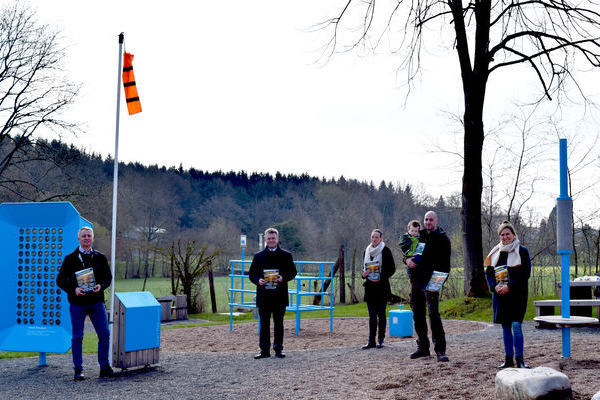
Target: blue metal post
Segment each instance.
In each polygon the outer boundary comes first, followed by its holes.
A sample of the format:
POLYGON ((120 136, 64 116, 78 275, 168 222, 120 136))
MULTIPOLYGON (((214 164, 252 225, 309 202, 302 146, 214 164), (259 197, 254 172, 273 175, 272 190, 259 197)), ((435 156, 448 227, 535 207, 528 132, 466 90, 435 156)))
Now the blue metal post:
POLYGON ((46 366, 46 353, 44 352, 40 352, 39 355, 39 367, 46 366))
MULTIPOLYGON (((296 336, 300 335, 299 334, 300 326, 300 319, 301 315, 300 313, 301 293, 300 295, 301 289, 301 279, 296 279, 297 284, 296 305, 296 336)), ((299 265, 299 269, 301 268, 299 265)))
MULTIPOLYGON (((333 296, 331 295, 329 296, 330 304, 330 332, 333 332, 333 306, 333 296)), ((331 287, 333 291, 333 264, 329 264, 330 266, 330 274, 332 282, 332 283, 331 287)), ((323 307, 323 296, 321 296, 321 304, 323 307)), ((324 268, 323 266, 323 270, 324 272, 324 268)))
POLYGON ((242 274, 241 283, 241 290, 242 288, 241 297, 241 302, 243 305, 244 301, 244 278, 243 276, 245 272, 244 271, 244 247, 242 247, 241 250, 241 276, 242 274))
MULTIPOLYGON (((570 256, 572 249, 563 244, 559 243, 559 247, 557 251, 561 259, 561 316, 564 318, 570 318, 570 256)), ((560 180, 560 197, 557 199, 559 203, 573 200, 569 197, 568 188, 567 148, 567 139, 559 139, 559 146, 560 180)), ((571 356, 570 341, 570 327, 562 327, 562 357, 567 358, 571 356)), ((557 225, 557 230, 562 235, 571 230, 571 226, 560 226, 565 224, 563 219, 558 218, 557 225)))
POLYGON ((234 287, 234 275, 235 271, 234 267, 235 263, 232 259, 230 262, 230 275, 231 273, 230 280, 230 287, 231 291, 230 292, 230 323, 230 331, 234 330, 233 329, 233 307, 235 292, 233 291, 234 287))

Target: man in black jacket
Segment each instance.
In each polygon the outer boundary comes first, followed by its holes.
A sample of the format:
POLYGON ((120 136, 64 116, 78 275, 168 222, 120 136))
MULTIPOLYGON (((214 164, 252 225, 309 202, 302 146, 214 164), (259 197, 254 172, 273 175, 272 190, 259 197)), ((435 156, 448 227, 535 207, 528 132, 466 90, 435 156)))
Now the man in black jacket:
POLYGON ((109 331, 103 292, 111 284, 112 276, 107 259, 104 255, 92 248, 94 236, 92 228, 83 226, 78 233, 78 239, 80 246, 71 253, 65 257, 57 277, 57 285, 67 293, 70 306, 70 311, 72 326, 72 355, 74 366, 74 380, 84 380, 82 361, 82 344, 85 318, 88 314, 98 336, 98 361, 100 365, 100 377, 110 377, 114 374, 108 362, 109 340, 109 331), (81 277, 83 271, 89 277, 89 272, 93 272, 94 285, 90 288, 81 277), (77 275, 80 275, 79 282, 77 275))
POLYGON ((420 264, 415 264, 412 258, 406 258, 411 286, 411 304, 415 329, 418 337, 417 343, 418 347, 416 351, 410 355, 411 359, 428 356, 430 355, 427 323, 426 322, 426 306, 428 310, 434 348, 438 361, 447 362, 445 334, 439 312, 439 291, 429 291, 425 289, 432 276, 434 270, 441 272, 450 272, 450 265, 451 245, 448 236, 438 225, 438 217, 434 211, 428 211, 424 217, 424 229, 420 231, 420 241, 424 242, 425 246, 420 264))
POLYGON ((278 246, 279 234, 275 228, 270 228, 265 231, 266 248, 255 254, 249 272, 249 279, 257 286, 256 299, 260 320, 260 330, 259 339, 260 353, 255 356, 256 359, 270 357, 270 319, 272 313, 274 324, 274 339, 273 347, 276 357, 281 358, 285 357, 283 351, 283 320, 286 309, 289 303, 287 282, 293 279, 297 273, 291 253, 282 249, 278 246))

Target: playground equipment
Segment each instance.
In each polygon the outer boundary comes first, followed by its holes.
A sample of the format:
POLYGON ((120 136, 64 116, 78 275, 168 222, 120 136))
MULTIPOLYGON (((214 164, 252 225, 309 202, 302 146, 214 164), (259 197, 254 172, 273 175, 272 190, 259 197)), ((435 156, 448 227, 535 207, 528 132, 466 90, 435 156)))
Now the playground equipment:
POLYGON ((115 293, 114 322, 114 341, 112 345, 113 357, 113 367, 118 367, 123 369, 136 366, 147 366, 159 362, 161 314, 161 307, 159 303, 150 292, 129 292, 125 293, 115 293))
POLYGON ((572 199, 568 194, 567 142, 567 139, 559 139, 559 146, 560 178, 560 195, 557 199, 557 252, 560 256, 561 260, 561 316, 539 316, 534 318, 535 321, 556 325, 562 328, 562 358, 570 358, 571 354, 570 341, 570 326, 590 324, 599 322, 595 318, 576 316, 570 316, 570 279, 569 274, 570 270, 570 255, 573 251, 572 228, 572 199))
POLYGON ((0 316, 0 350, 39 352, 39 366, 46 365, 46 352, 66 353, 71 346, 71 324, 67 296, 56 285, 56 278, 64 257, 78 246, 77 237, 79 228, 93 225, 82 217, 70 202, 50 202, 48 203, 4 203, 0 205, 0 252, 2 259, 0 266, 0 302, 2 309, 0 316))
MULTIPOLYGON (((290 297, 289 306, 285 309, 296 313, 296 335, 299 334, 301 323, 301 311, 330 310, 330 331, 333 331, 333 297, 331 292, 320 290, 311 290, 311 285, 323 287, 325 281, 333 279, 333 262, 317 261, 297 261, 295 263, 298 273, 293 282, 290 282, 288 292, 290 297), (302 299, 306 296, 311 296, 310 299, 320 295, 320 304, 316 305, 303 303, 302 299), (325 304, 325 297, 328 297, 329 305, 325 304)), ((233 307, 256 308, 255 298, 256 292, 255 286, 249 281, 247 271, 252 261, 243 259, 243 246, 242 249, 242 260, 230 260, 230 286, 229 290, 230 296, 230 330, 233 330, 233 307), (237 295, 240 301, 235 301, 237 295)))
POLYGON ((399 305, 399 309, 389 311, 389 336, 394 337, 413 337, 413 312, 410 310, 402 310, 403 305, 399 305))

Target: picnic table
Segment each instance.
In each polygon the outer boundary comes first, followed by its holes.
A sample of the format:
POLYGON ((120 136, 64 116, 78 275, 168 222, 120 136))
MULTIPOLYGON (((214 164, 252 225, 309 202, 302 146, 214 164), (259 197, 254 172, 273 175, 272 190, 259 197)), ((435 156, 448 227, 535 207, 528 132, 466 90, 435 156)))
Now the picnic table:
MULTIPOLYGON (((600 298, 599 296, 593 296, 593 293, 600 294, 594 290, 595 287, 600 286, 600 280, 596 280, 590 277, 590 279, 582 280, 571 280, 569 283, 570 290, 569 291, 571 300, 587 299, 600 298)), ((592 307, 596 305, 594 301, 592 304, 587 304, 580 306, 571 306, 571 314, 576 315, 592 317, 593 316, 592 307)), ((560 289, 562 285, 560 281, 556 282, 556 286, 560 289)), ((562 299, 562 291, 558 290, 559 299, 562 299)))

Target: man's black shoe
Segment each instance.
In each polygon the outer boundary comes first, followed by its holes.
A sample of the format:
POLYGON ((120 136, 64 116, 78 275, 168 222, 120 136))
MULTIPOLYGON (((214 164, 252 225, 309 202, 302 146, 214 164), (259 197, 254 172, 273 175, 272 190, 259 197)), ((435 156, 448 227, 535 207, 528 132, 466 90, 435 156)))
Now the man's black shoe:
POLYGON ((436 354, 438 362, 448 362, 449 360, 448 356, 441 352, 436 352, 436 354))
POLYGON ((284 358, 287 356, 282 352, 276 352, 275 355, 275 357, 280 358, 284 358))
POLYGON ((374 348, 376 347, 375 343, 370 342, 360 348, 365 349, 369 349, 374 348))
POLYGON ((74 373, 74 380, 77 381, 81 381, 85 379, 82 369, 76 369, 74 373))
POLYGON ((101 368, 99 376, 102 378, 111 378, 114 376, 114 372, 110 366, 106 366, 101 368))
POLYGON ((422 357, 426 357, 430 356, 430 354, 429 350, 417 349, 418 350, 411 354, 410 355, 410 359, 416 359, 422 357))
POLYGON ((256 354, 254 357, 254 359, 257 359, 268 358, 270 357, 270 353, 264 353, 263 352, 256 354))
POLYGON ((382 349, 380 348, 384 347, 383 341, 379 341, 376 347, 379 349, 382 349))

